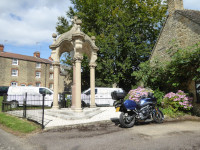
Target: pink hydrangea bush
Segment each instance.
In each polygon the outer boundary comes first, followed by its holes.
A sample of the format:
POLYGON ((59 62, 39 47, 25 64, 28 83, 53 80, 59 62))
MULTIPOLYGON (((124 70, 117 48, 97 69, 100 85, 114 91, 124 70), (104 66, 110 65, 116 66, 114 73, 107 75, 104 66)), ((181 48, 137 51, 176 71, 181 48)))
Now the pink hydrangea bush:
POLYGON ((175 93, 171 92, 165 95, 163 101, 164 108, 165 107, 172 107, 174 111, 181 110, 190 110, 192 107, 192 100, 194 99, 188 96, 187 95, 187 94, 180 90, 179 89, 177 93, 175 93))
POLYGON ((131 90, 130 90, 128 94, 129 96, 129 100, 132 100, 136 102, 139 102, 141 96, 148 96, 148 93, 153 93, 153 90, 152 90, 148 88, 137 87, 139 88, 131 90))

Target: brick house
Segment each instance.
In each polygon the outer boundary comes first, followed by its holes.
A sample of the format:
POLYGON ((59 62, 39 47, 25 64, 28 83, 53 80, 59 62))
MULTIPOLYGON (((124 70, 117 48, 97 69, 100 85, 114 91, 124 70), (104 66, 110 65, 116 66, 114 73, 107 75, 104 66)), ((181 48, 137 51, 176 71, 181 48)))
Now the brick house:
MULTIPOLYGON (((150 59, 151 62, 155 59, 159 60, 159 64, 165 61, 170 60, 170 55, 167 50, 168 50, 175 44, 177 48, 185 48, 193 45, 200 42, 200 11, 192 10, 188 10, 184 9, 183 4, 183 0, 168 0, 168 13, 169 13, 167 17, 164 25, 153 49, 150 59)), ((200 83, 198 83, 194 81, 188 81, 188 89, 194 96, 194 98, 196 102, 200 102, 200 83)))
MULTIPOLYGON (((0 44, 0 86, 30 86, 45 87, 49 88, 53 90, 53 86, 54 80, 53 81, 54 73, 54 72, 51 58, 47 59, 40 58, 40 52, 36 51, 33 55, 34 56, 29 56, 12 53, 6 52, 4 50, 4 46, 0 44)), ((59 76, 59 91, 60 93, 64 91, 64 82, 66 75, 62 75, 64 74, 62 72, 59 76)))

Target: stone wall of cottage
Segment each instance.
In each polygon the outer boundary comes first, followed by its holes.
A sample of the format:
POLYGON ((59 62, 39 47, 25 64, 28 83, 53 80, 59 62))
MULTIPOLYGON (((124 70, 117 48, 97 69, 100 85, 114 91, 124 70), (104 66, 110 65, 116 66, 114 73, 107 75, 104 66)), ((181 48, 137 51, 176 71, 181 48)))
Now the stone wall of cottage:
POLYGON ((185 47, 193 45, 199 42, 200 42, 200 25, 195 23, 189 19, 177 13, 174 13, 173 15, 168 18, 159 38, 152 54, 151 59, 151 60, 155 59, 159 59, 159 61, 163 61, 163 62, 170 59, 170 55, 173 54, 170 50, 172 49, 185 48, 185 47))
MULTIPOLYGON (((171 54, 172 56, 174 52, 170 50, 174 49, 175 51, 179 48, 185 48, 189 46, 191 46, 199 42, 200 42, 200 25, 181 15, 177 13, 172 14, 174 15, 169 16, 158 40, 151 57, 151 62, 153 62, 153 60, 157 60, 160 64, 164 65, 166 61, 170 61, 171 54)), ((193 81, 188 81, 188 89, 193 95, 196 102, 196 95, 195 82, 193 81)))

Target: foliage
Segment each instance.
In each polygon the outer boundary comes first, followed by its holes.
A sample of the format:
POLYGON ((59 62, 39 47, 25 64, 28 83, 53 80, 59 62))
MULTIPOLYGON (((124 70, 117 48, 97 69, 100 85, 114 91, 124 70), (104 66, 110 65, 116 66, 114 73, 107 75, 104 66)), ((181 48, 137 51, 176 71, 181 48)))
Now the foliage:
POLYGON ((153 90, 149 89, 150 88, 145 88, 139 87, 136 89, 130 90, 128 94, 129 96, 129 100, 133 100, 134 101, 139 102, 139 101, 142 96, 146 96, 147 98, 148 94, 149 93, 153 93, 153 90))
POLYGON ((157 105, 160 106, 161 106, 161 103, 163 100, 164 95, 166 94, 158 89, 157 89, 155 90, 154 91, 154 96, 157 100, 157 105))
POLYGON ((164 108, 170 108, 170 110, 174 111, 172 112, 177 112, 178 110, 181 111, 186 111, 191 110, 192 106, 192 98, 188 97, 187 94, 180 90, 176 93, 171 92, 165 95, 163 100, 163 104, 164 108))
POLYGON ((139 65, 140 70, 133 72, 132 76, 135 76, 138 81, 142 81, 144 84, 144 86, 152 87, 150 88, 155 89, 159 88, 162 91, 168 92, 178 90, 176 89, 181 89, 185 91, 187 91, 187 82, 191 80, 200 81, 200 50, 199 44, 198 43, 194 45, 195 46, 184 48, 186 49, 179 49, 173 53, 173 54, 170 61, 167 61, 163 63, 160 62, 162 61, 155 60, 150 63, 150 61, 148 61, 144 62, 139 65))
MULTIPOLYGON (((71 0, 73 7, 70 7, 69 11, 67 12, 67 16, 71 18, 76 15, 82 20, 82 25, 81 25, 83 32, 91 36, 96 36, 96 44, 100 49, 98 52, 97 66, 96 71, 96 86, 110 86, 114 83, 117 83, 119 87, 121 87, 127 90, 131 89, 131 85, 135 85, 136 81, 134 77, 130 75, 134 70, 138 70, 138 65, 148 59, 164 21, 167 9, 165 1, 163 4, 162 0, 148 0, 146 1, 138 0, 84 0, 86 1, 79 0, 71 0)), ((83 90, 89 88, 89 72, 88 61, 85 57, 82 63, 82 81, 83 90)), ((59 17, 57 26, 56 28, 58 33, 61 34, 65 32, 70 29, 68 21, 63 17, 59 17)))
POLYGON ((174 112, 171 108, 163 108, 165 109, 161 108, 161 110, 163 113, 165 115, 172 118, 183 116, 186 114, 186 113, 182 111, 178 111, 174 112))

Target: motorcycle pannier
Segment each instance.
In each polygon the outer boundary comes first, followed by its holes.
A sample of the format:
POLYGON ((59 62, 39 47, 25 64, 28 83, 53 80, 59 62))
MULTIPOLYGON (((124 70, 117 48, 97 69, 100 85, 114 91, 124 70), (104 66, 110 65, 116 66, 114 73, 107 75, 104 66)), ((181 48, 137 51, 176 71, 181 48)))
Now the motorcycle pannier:
POLYGON ((117 100, 123 99, 126 95, 126 92, 119 92, 115 91, 111 93, 112 99, 117 100))

